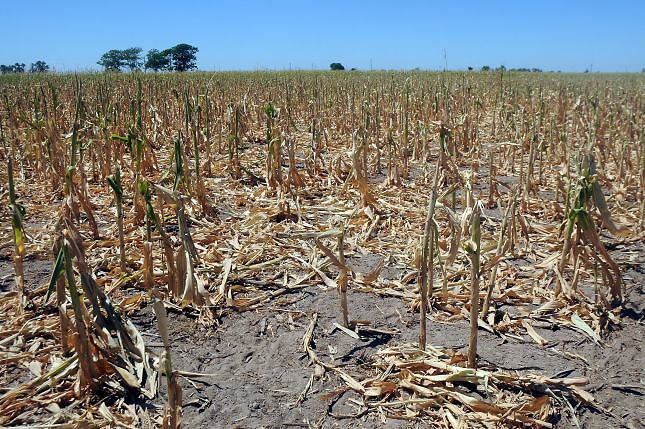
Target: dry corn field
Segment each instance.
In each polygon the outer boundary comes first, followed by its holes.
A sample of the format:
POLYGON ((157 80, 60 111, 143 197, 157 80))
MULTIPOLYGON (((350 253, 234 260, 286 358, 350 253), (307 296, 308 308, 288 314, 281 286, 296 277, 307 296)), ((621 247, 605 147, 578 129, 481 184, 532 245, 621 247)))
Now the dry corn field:
POLYGON ((0 426, 43 428, 127 427, 351 428, 645 427, 642 347, 645 268, 645 79, 643 75, 383 72, 256 72, 252 73, 114 74, 7 76, 0 78, 1 199, 0 262, 0 426))

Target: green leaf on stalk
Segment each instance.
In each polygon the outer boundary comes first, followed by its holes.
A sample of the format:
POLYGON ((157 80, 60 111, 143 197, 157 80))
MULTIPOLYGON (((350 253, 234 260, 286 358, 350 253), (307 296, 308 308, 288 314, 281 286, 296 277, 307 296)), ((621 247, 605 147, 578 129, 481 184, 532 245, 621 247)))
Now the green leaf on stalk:
POLYGON ((120 171, 118 167, 115 170, 114 175, 107 177, 107 180, 114 192, 118 201, 122 201, 123 195, 123 189, 121 184, 121 180, 120 171))
POLYGON ((122 136, 115 134, 113 134, 109 137, 113 140, 116 141, 120 141, 125 143, 129 142, 129 138, 124 136, 122 136))
POLYGON ((173 189, 173 191, 176 191, 183 175, 183 165, 181 151, 181 136, 175 140, 174 145, 175 170, 175 179, 173 189))
POLYGON ((50 277, 50 280, 45 300, 46 303, 48 301, 55 288, 55 286, 59 278, 62 276, 64 268, 64 252, 61 246, 50 277))

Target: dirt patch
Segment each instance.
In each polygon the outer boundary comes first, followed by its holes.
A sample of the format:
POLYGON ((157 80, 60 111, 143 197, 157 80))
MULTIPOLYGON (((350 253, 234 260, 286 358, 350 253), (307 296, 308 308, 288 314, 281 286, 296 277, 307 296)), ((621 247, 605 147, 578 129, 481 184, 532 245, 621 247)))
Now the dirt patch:
POLYGON ((645 392, 645 377, 643 356, 643 339, 645 335, 643 311, 645 304, 643 297, 643 283, 641 282, 629 292, 623 313, 622 327, 609 334, 605 340, 603 347, 594 347, 588 355, 590 365, 585 374, 590 380, 592 384, 589 388, 596 398, 600 406, 606 409, 606 413, 593 410, 584 410, 580 419, 585 428, 605 428, 610 427, 645 428, 645 401, 642 396, 645 392), (633 309, 639 309, 637 314, 633 309))
MULTIPOLYGON (((315 378, 310 391, 301 403, 297 402, 315 371, 302 349, 302 338, 313 313, 318 313, 318 324, 314 335, 316 351, 319 356, 359 378, 370 375, 372 355, 384 346, 417 341, 418 313, 412 312, 401 299, 349 291, 350 318, 371 322, 370 327, 384 332, 363 332, 361 339, 352 338, 333 327, 339 316, 337 292, 312 286, 297 293, 285 296, 256 311, 236 313, 223 317, 218 326, 211 328, 200 327, 194 319, 183 314, 170 314, 174 367, 179 370, 206 374, 210 376, 182 380, 185 427, 197 428, 218 427, 262 428, 315 427, 329 428, 374 427, 400 428, 415 427, 415 423, 393 420, 381 421, 373 414, 357 419, 339 419, 331 415, 352 415, 359 408, 351 401, 359 398, 348 392, 333 402, 326 400, 323 395, 343 386, 344 382, 334 374, 327 373, 321 378, 315 378)), ((631 286, 622 313, 621 324, 608 334, 601 346, 596 346, 585 336, 569 329, 545 326, 535 328, 548 341, 550 348, 541 347, 531 341, 507 341, 486 331, 479 331, 479 363, 522 373, 535 372, 550 376, 589 377, 588 390, 596 397, 598 409, 581 409, 575 418, 570 412, 551 422, 562 428, 572 427, 597 428, 616 427, 645 428, 645 414, 643 404, 643 354, 642 345, 645 302, 643 298, 643 268, 635 263, 624 271, 624 277, 631 286), (563 356, 558 351, 574 351, 587 360, 588 366, 579 359, 563 356)), ((428 321, 428 342, 438 347, 465 351, 467 342, 468 322, 444 323, 428 321)), ((30 258, 25 261, 26 287, 31 290, 45 285, 50 274, 51 261, 30 258)), ((145 308, 131 317, 142 331, 150 349, 159 352, 161 343, 151 308, 145 308)), ((370 272, 381 260, 377 255, 357 255, 349 260, 357 271, 370 272)), ((0 261, 0 289, 13 290, 13 264, 5 258, 0 261)), ((27 368, 18 368, 0 382, 5 387, 15 386, 32 378, 27 368)), ((163 382, 162 395, 149 406, 162 408, 166 400, 163 382)))
MULTIPOLYGON (((24 269, 25 282, 25 289, 28 291, 33 291, 46 284, 51 273, 52 266, 52 262, 48 260, 39 259, 33 258, 26 258, 23 265, 24 269)), ((13 262, 10 256, 3 256, 0 259, 0 292, 7 292, 15 289, 15 274, 13 262)))
MULTIPOLYGON (((393 333, 368 333, 363 340, 354 339, 337 330, 332 332, 338 313, 337 292, 310 287, 299 294, 286 297, 261 310, 234 314, 225 318, 217 328, 210 330, 197 327, 195 321, 183 315, 171 315, 171 339, 173 346, 173 362, 176 368, 184 371, 206 373, 214 376, 193 380, 196 385, 184 380, 184 422, 187 427, 250 427, 259 428, 306 427, 324 422, 323 427, 345 427, 356 426, 350 421, 336 421, 327 415, 328 403, 320 398, 321 394, 342 386, 341 380, 332 375, 315 382, 306 400, 296 405, 314 370, 303 350, 302 339, 311 314, 318 313, 318 326, 315 337, 316 350, 320 357, 348 370, 364 364, 378 347, 391 341, 412 340, 413 331, 398 332, 402 319, 407 323, 413 323, 415 315, 407 313, 400 300, 393 298, 382 299, 370 294, 353 294, 348 298, 353 318, 372 321, 371 327, 393 333)), ((149 336, 157 333, 150 308, 132 317, 134 321, 149 336)), ((407 427, 400 421, 385 427, 407 427)), ((375 422, 369 421, 365 427, 371 427, 375 422)), ((331 412, 344 412, 332 407, 331 412)))
MULTIPOLYGON (((358 408, 353 401, 359 398, 349 391, 332 402, 322 397, 345 384, 337 375, 328 373, 314 381, 304 400, 298 401, 315 371, 302 349, 302 338, 313 313, 319 315, 314 337, 316 354, 359 379, 371 375, 371 356, 384 346, 417 341, 418 317, 401 299, 349 291, 350 318, 371 322, 369 327, 383 332, 362 332, 362 339, 355 339, 334 328, 339 316, 338 298, 335 291, 311 286, 294 294, 284 296, 259 310, 236 313, 223 317, 218 327, 202 328, 195 319, 182 314, 171 314, 170 325, 174 367, 178 370, 210 375, 182 380, 184 427, 197 428, 224 427, 257 428, 316 427, 327 428, 373 427, 398 428, 416 427, 416 423, 394 420, 382 421, 374 414, 348 420, 336 417, 355 414, 358 408)), ((479 363, 522 373, 535 372, 548 376, 589 377, 590 385, 586 387, 596 398, 598 408, 578 410, 576 418, 569 412, 551 421, 559 427, 603 428, 612 427, 645 428, 642 343, 645 302, 643 298, 643 267, 633 263, 624 272, 624 277, 630 286, 619 326, 607 334, 601 347, 594 345, 585 335, 555 326, 535 326, 538 333, 549 341, 549 347, 540 347, 529 339, 507 341, 486 331, 479 332, 479 363), (589 364, 557 352, 575 352, 587 360, 589 364)), ((468 322, 446 323, 428 322, 428 340, 433 346, 464 351, 468 340, 468 322)), ((161 342, 151 308, 145 308, 131 317, 141 330, 150 349, 159 353, 161 342)), ((31 290, 45 285, 50 274, 51 261, 30 258, 25 261, 26 287, 31 290)), ((349 261, 358 272, 369 272, 381 261, 380 255, 355 255, 349 261)), ((0 260, 0 289, 13 290, 13 265, 7 258, 0 260)), ((29 380, 32 376, 26 368, 17 368, 0 381, 7 388, 29 380)), ((162 395, 148 406, 160 409, 166 403, 165 386, 162 382, 162 395)))
MULTIPOLYGON (((317 355, 360 379, 370 374, 372 355, 382 346, 417 341, 418 314, 412 312, 397 298, 378 297, 367 293, 349 293, 349 306, 352 319, 371 321, 370 327, 384 332, 363 333, 363 339, 354 339, 333 327, 339 316, 337 294, 312 286, 296 294, 285 297, 258 311, 237 313, 223 318, 219 326, 211 329, 199 327, 194 319, 181 315, 171 315, 171 335, 174 365, 177 370, 211 374, 207 377, 181 381, 184 392, 184 425, 193 428, 221 427, 260 428, 312 427, 333 428, 366 427, 416 427, 413 423, 394 420, 380 421, 373 414, 357 419, 340 419, 333 416, 354 414, 359 409, 352 400, 359 399, 348 392, 332 403, 321 396, 345 384, 339 377, 329 373, 314 381, 310 392, 302 403, 297 402, 314 371, 302 349, 302 339, 313 312, 319 315, 314 337, 317 355)), ((489 365, 522 373, 535 372, 548 376, 589 377, 592 391, 598 402, 599 410, 584 410, 576 417, 585 428, 626 427, 643 427, 642 395, 642 322, 625 316, 622 326, 610 334, 602 346, 595 346, 586 336, 567 329, 537 328, 538 332, 549 341, 549 347, 541 347, 530 340, 510 342, 480 330, 479 355, 482 367, 489 365), (559 351, 572 351, 587 359, 589 366, 579 359, 562 355, 559 351)), ((466 350, 468 322, 440 323, 430 321, 428 328, 429 342, 438 347, 466 350)), ((159 350, 160 343, 151 309, 145 309, 132 317, 153 347, 159 350)), ((557 427, 575 427, 576 418, 570 413, 553 420, 557 427)), ((628 304, 643 306, 642 286, 631 289, 628 304)), ((162 395, 155 405, 162 406, 166 398, 162 395)))

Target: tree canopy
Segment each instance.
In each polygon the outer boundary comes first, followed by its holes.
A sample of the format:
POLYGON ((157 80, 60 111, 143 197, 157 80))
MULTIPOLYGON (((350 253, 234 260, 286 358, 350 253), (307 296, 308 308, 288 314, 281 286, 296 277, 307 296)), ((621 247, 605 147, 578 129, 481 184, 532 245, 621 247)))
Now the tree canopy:
POLYGON ((146 61, 144 66, 146 70, 152 70, 156 72, 170 69, 171 61, 170 57, 166 51, 161 52, 156 49, 151 49, 147 54, 146 61))
POLYGON ((169 51, 173 70, 181 72, 195 69, 197 68, 196 61, 196 54, 199 48, 183 43, 175 46, 163 52, 169 51))
POLYGON ((30 68, 30 72, 33 73, 44 73, 48 71, 49 69, 49 65, 45 62, 40 60, 33 63, 31 64, 30 68))
POLYGON ((113 49, 103 54, 97 64, 103 66, 106 71, 122 71, 125 67, 131 71, 140 69, 142 65, 141 55, 142 49, 137 47, 133 47, 123 50, 113 49))
POLYGON ((333 70, 345 70, 345 67, 340 63, 331 63, 330 65, 330 69, 333 70))
POLYGON ((14 73, 23 73, 25 70, 25 64, 23 63, 16 63, 12 65, 0 65, 0 72, 1 74, 14 73))
POLYGON ((146 60, 144 66, 146 70, 161 71, 174 71, 181 72, 196 69, 196 53, 200 50, 196 47, 188 44, 182 43, 170 48, 160 51, 156 49, 149 50, 146 56, 146 60))
MULTIPOLYGON (((0 65, 0 74, 17 73, 24 73, 26 70, 26 65, 23 63, 16 63, 12 65, 0 65)), ((29 70, 30 73, 44 73, 49 70, 49 66, 45 61, 39 60, 34 63, 31 63, 29 70)))

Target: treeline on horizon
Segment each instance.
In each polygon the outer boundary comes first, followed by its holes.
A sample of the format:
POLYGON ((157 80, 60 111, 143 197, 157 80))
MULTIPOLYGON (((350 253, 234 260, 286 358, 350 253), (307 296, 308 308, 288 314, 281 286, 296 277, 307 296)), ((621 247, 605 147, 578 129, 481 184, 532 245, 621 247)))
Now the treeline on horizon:
POLYGON ((196 60, 196 54, 200 50, 196 47, 185 43, 181 43, 170 48, 165 49, 161 51, 154 49, 149 50, 144 61, 142 57, 142 49, 138 47, 134 47, 123 50, 113 49, 103 54, 97 63, 103 67, 105 71, 114 71, 119 72, 125 70, 134 71, 142 69, 156 71, 171 71, 182 72, 197 69, 196 60))
MULTIPOLYGON (((185 43, 181 43, 161 51, 157 49, 150 49, 144 59, 142 55, 143 50, 137 46, 125 49, 113 49, 104 53, 97 62, 107 72, 121 72, 126 71, 135 72, 143 70, 150 71, 182 72, 186 71, 197 70, 196 55, 200 50, 196 47, 185 43)), ((28 71, 31 73, 47 73, 51 68, 45 61, 39 60, 32 64, 27 71, 25 64, 17 62, 11 65, 0 65, 0 74, 24 73, 28 71)), ((478 70, 482 72, 511 72, 540 73, 544 70, 535 67, 531 68, 522 67, 518 68, 507 68, 503 65, 493 68, 488 65, 484 65, 478 70)), ((334 62, 329 65, 329 70, 336 71, 343 71, 347 69, 340 63, 334 62)), ((418 67, 407 71, 441 71, 439 70, 419 69, 418 67)), ((477 71, 474 67, 468 66, 467 71, 477 71)), ((444 68, 443 71, 463 71, 461 70, 449 70, 444 68)), ((350 71, 358 71, 358 68, 351 68, 350 71)), ((394 70, 373 70, 369 71, 390 71, 394 70)), ((589 68, 582 73, 590 73, 589 68)), ((645 74, 645 67, 640 71, 645 74)), ((556 73, 552 70, 548 73, 556 73)), ((558 69, 557 73, 562 73, 558 69)))
MULTIPOLYGON (((12 65, 0 65, 0 74, 17 73, 22 73, 26 72, 26 67, 25 63, 16 63, 12 65)), ((40 60, 30 64, 29 73, 46 73, 49 69, 49 65, 46 64, 46 62, 40 60)))
MULTIPOLYGON (((105 71, 114 72, 120 72, 125 70, 134 71, 145 70, 182 72, 197 69, 196 60, 196 54, 199 50, 197 47, 182 43, 161 51, 154 49, 149 50, 144 61, 141 48, 135 47, 121 50, 113 49, 104 53, 97 62, 105 71)), ((26 73, 26 64, 17 62, 11 65, 0 65, 0 74, 19 73, 26 73)), ((43 61, 35 61, 28 70, 32 73, 45 73, 51 68, 43 61)))

